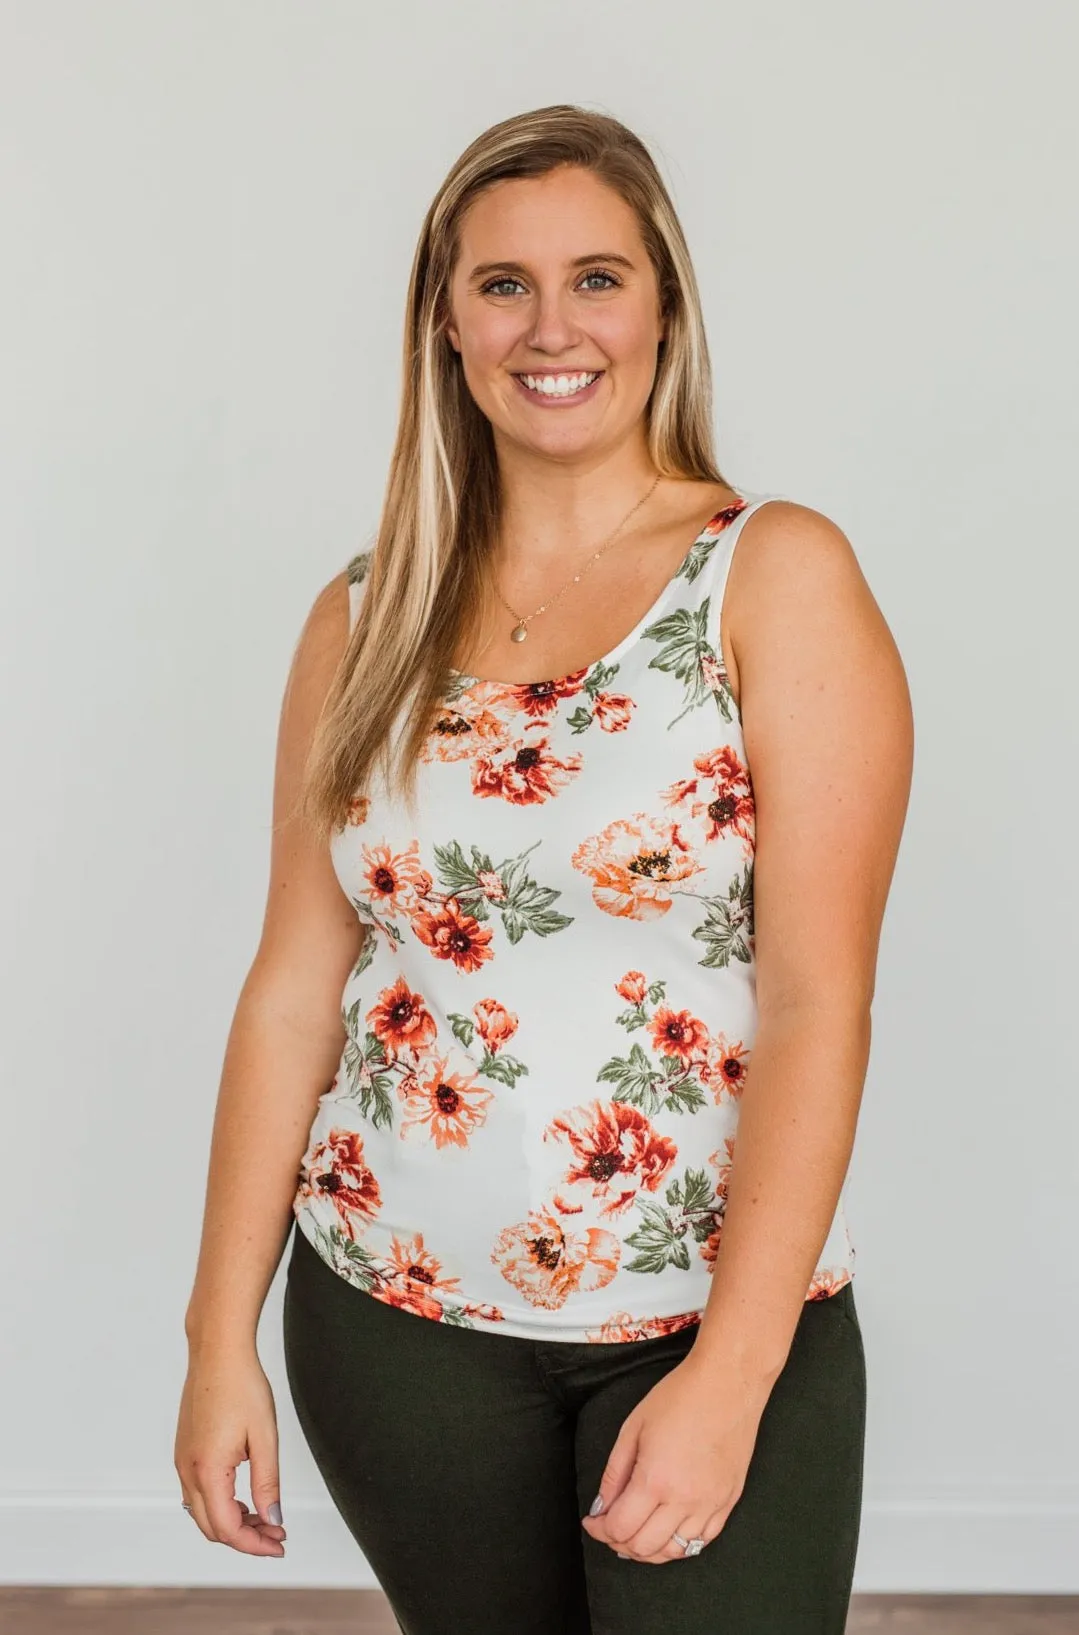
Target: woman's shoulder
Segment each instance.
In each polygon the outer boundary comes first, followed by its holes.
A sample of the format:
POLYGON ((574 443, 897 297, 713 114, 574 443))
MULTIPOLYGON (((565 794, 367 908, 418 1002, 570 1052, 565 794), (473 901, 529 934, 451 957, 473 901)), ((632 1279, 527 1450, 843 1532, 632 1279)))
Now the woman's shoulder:
POLYGON ((755 509, 742 525, 730 567, 721 613, 721 640, 736 697, 740 698, 740 664, 757 652, 773 656, 776 649, 817 642, 825 632, 842 640, 844 630, 835 628, 844 616, 858 622, 880 617, 852 543, 842 528, 831 518, 812 506, 778 495, 755 509))
POLYGON ((833 519, 812 507, 779 494, 758 505, 743 524, 732 563, 728 595, 730 616, 736 620, 741 612, 748 618, 772 592, 782 592, 784 601, 793 596, 825 597, 838 580, 852 583, 864 578, 851 539, 833 519))

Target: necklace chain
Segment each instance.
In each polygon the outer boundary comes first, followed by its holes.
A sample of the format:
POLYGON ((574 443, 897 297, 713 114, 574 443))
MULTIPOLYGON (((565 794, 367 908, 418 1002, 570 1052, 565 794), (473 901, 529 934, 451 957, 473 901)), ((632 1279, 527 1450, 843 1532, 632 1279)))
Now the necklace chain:
POLYGON ((635 513, 653 493, 660 479, 659 472, 647 492, 632 508, 608 537, 577 572, 557 591, 529 615, 520 617, 496 588, 498 599, 515 620, 516 624, 511 632, 511 640, 521 643, 527 636, 527 625, 536 617, 550 607, 573 587, 605 552, 618 536, 635 513))

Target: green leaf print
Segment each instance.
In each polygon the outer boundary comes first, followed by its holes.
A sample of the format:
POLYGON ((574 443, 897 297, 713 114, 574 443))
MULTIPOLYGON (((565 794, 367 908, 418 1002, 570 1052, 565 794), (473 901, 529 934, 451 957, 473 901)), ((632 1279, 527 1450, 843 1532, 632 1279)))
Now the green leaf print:
POLYGON ((316 1244, 322 1257, 331 1264, 334 1270, 361 1289, 370 1292, 379 1280, 379 1276, 373 1255, 366 1248, 350 1239, 341 1226, 335 1225, 328 1231, 316 1224, 315 1229, 316 1244))
POLYGON ((713 697, 724 720, 729 724, 733 719, 733 694, 727 672, 722 663, 717 660, 716 668, 712 671, 714 678, 710 684, 713 697))
MULTIPOLYGON (((511 1055, 493 1052, 488 1048, 475 1071, 479 1074, 494 1079, 512 1088, 518 1077, 529 1074, 528 1066, 511 1055)), ((448 1013, 451 1029, 458 1041, 467 1049, 471 1046, 477 1028, 472 1019, 460 1013, 448 1013)))
POLYGON ((698 1239, 703 1242, 713 1229, 712 1216, 715 1210, 715 1193, 705 1170, 686 1170, 684 1182, 676 1178, 671 1184, 666 1195, 669 1201, 680 1204, 687 1215, 694 1221, 697 1228, 704 1226, 704 1231, 697 1230, 698 1239))
POLYGON ((349 1099, 355 1101, 364 1117, 368 1118, 375 1127, 393 1128, 392 1076, 387 1069, 386 1054, 382 1043, 371 1031, 359 1036, 359 1014, 360 1004, 358 1000, 342 1014, 347 1036, 342 1059, 348 1083, 343 1094, 349 1099))
POLYGON ((492 1078, 512 1088, 518 1077, 529 1074, 528 1067, 513 1056, 502 1054, 495 1054, 487 1051, 477 1070, 479 1074, 492 1078))
POLYGON ((692 709, 698 707, 714 695, 705 675, 702 660, 709 659, 714 667, 719 665, 716 654, 707 637, 710 599, 706 596, 698 609, 683 608, 666 615, 645 629, 641 636, 661 643, 660 650, 650 662, 649 667, 670 673, 682 683, 686 699, 685 707, 668 725, 668 729, 692 709))
POLYGON ((696 1112, 706 1105, 706 1099, 692 1072, 677 1055, 664 1055, 657 1064, 651 1061, 641 1045, 634 1043, 628 1058, 611 1057, 597 1073, 597 1081, 612 1082, 617 1086, 612 1099, 634 1105, 650 1118, 663 1109, 679 1113, 696 1112))
POLYGON ((607 688, 620 668, 618 664, 606 665, 601 662, 597 662, 588 673, 583 683, 583 689, 593 701, 599 693, 607 688))
POLYGON ((572 917, 550 909, 550 905, 561 895, 558 890, 541 886, 526 878, 516 890, 511 901, 498 905, 510 944, 517 944, 528 930, 543 938, 572 924, 572 917))
POLYGON ((484 889, 478 878, 480 872, 495 873, 491 859, 473 845, 471 862, 467 860, 459 842, 453 841, 445 846, 434 845, 434 853, 442 885, 447 895, 457 897, 462 906, 477 919, 485 920, 489 917, 484 889))
POLYGON ((355 978, 363 973, 373 962, 375 955, 375 937, 369 928, 364 937, 357 960, 353 967, 351 975, 355 978))
POLYGON ((599 660, 588 672, 582 684, 583 690, 587 695, 593 707, 583 704, 579 705, 567 718, 567 723, 574 734, 578 735, 588 729, 594 721, 594 706, 597 698, 609 685, 620 668, 618 664, 608 665, 599 660))
POLYGON ((462 1328, 474 1329, 476 1325, 467 1315, 463 1309, 441 1302, 442 1307, 440 1321, 450 1326, 458 1326, 462 1328))
MULTIPOLYGON (((628 1031, 633 1031, 648 1024, 649 1015, 643 998, 640 1002, 631 1005, 616 1017, 616 1022, 628 1031)), ((646 996, 649 1002, 654 1006, 664 999, 666 991, 666 981, 659 980, 650 984, 647 989, 646 996)))
POLYGON ((691 583, 697 578, 714 550, 718 536, 712 537, 695 542, 675 577, 682 577, 691 583))
MULTIPOLYGON (((664 1100, 665 1109, 674 1112, 682 1114, 699 1112, 706 1104, 706 1099, 698 1083, 691 1076, 686 1075, 668 1087, 664 1100)), ((670 1077, 680 1068, 676 1058, 667 1058, 668 1063, 672 1064, 670 1077)))
POLYGON ((683 1222, 676 1225, 669 1213, 652 1204, 639 1201, 638 1206, 645 1217, 642 1225, 624 1237, 624 1243, 642 1251, 631 1260, 622 1262, 624 1270, 637 1272, 660 1273, 670 1264, 684 1270, 689 1268, 689 1254, 683 1239, 688 1226, 683 1222))
POLYGON ((529 881, 526 865, 529 855, 541 843, 537 841, 516 857, 506 861, 497 872, 508 896, 512 897, 521 885, 529 881))
POLYGON ((473 679, 463 674, 450 674, 446 677, 442 691, 443 702, 454 703, 470 689, 473 679))
POLYGON ((517 944, 528 930, 539 936, 546 936, 570 926, 573 918, 550 908, 562 893, 557 889, 540 886, 527 872, 527 857, 541 842, 536 841, 522 853, 497 865, 474 845, 471 849, 471 860, 467 860, 460 842, 454 841, 445 846, 435 846, 434 851, 443 886, 448 894, 456 897, 462 906, 478 920, 487 920, 494 909, 500 915, 510 943, 517 944))
POLYGON ((551 906, 562 893, 557 889, 540 886, 526 871, 526 860, 534 845, 514 859, 507 860, 498 871, 508 894, 505 901, 496 905, 502 916, 510 943, 519 942, 527 929, 539 936, 546 936, 565 928, 572 923, 572 917, 553 910, 551 906))
POLYGON ((687 1270, 690 1262, 686 1239, 690 1234, 697 1243, 704 1243, 715 1228, 717 1217, 722 1215, 724 1203, 715 1193, 704 1170, 688 1169, 683 1180, 676 1177, 665 1190, 666 1208, 638 1198, 636 1206, 644 1217, 641 1226, 625 1237, 624 1242, 642 1252, 631 1261, 622 1263, 625 1270, 660 1274, 669 1264, 687 1270))
POLYGON ((633 1043, 628 1058, 612 1057, 601 1068, 597 1074, 597 1082, 613 1082, 617 1086, 613 1099, 632 1104, 651 1117, 664 1105, 665 1093, 659 1088, 663 1083, 663 1071, 655 1066, 639 1043, 633 1043))
POLYGON ((707 951, 698 964, 711 968, 727 967, 732 957, 746 963, 751 960, 754 929, 753 914, 753 863, 750 859, 744 866, 742 874, 731 881, 727 898, 717 897, 705 900, 707 909, 705 921, 692 932, 693 937, 705 944, 707 951))
POLYGON ((641 1027, 647 1025, 648 1017, 643 1005, 632 1005, 616 1017, 616 1022, 628 1031, 632 1031, 641 1027))
POLYGON ((475 1023, 468 1017, 459 1013, 447 1013, 453 1034, 466 1049, 470 1047, 475 1030, 475 1023))
MULTIPOLYGON (((404 939, 404 934, 398 925, 388 919, 380 917, 375 911, 371 903, 365 899, 352 897, 351 901, 361 921, 373 929, 384 933, 392 945, 399 947, 404 939)), ((373 953, 373 949, 366 963, 370 963, 373 953)))
POLYGON ((349 584, 357 584, 363 582, 369 570, 373 556, 373 548, 356 554, 351 558, 346 567, 346 574, 349 584))

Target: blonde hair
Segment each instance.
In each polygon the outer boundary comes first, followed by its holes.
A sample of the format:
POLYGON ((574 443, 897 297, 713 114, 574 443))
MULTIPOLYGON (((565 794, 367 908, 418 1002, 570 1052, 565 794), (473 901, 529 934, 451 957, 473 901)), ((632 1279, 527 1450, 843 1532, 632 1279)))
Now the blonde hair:
POLYGON ((416 766, 434 714, 443 701, 459 639, 474 639, 488 608, 487 563, 498 534, 501 501, 498 465, 490 425, 470 394, 458 355, 444 332, 450 315, 448 290, 459 252, 460 224, 470 205, 490 186, 507 178, 537 177, 562 166, 583 166, 612 188, 634 210, 657 280, 665 331, 646 415, 649 454, 660 475, 724 483, 714 457, 711 371, 697 284, 685 238, 669 195, 645 143, 614 117, 558 103, 497 122, 475 139, 453 165, 427 211, 416 247, 407 296, 399 422, 374 547, 349 562, 349 580, 366 579, 354 629, 328 692, 307 758, 299 811, 321 837, 344 825, 358 793, 377 770, 406 801, 414 800, 416 766))

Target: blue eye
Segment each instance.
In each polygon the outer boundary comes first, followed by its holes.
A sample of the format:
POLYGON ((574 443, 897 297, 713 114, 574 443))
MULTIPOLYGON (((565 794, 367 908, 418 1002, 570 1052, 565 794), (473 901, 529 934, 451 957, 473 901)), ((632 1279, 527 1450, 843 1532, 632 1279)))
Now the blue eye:
MULTIPOLYGON (((501 287, 509 285, 519 285, 521 281, 509 275, 505 275, 494 279, 481 286, 480 293, 485 294, 493 294, 499 291, 501 287)), ((588 271, 582 275, 582 282, 592 279, 599 278, 607 281, 606 287, 619 287, 620 281, 615 276, 604 269, 598 267, 588 271)))
POLYGON ((600 268, 596 268, 588 272, 584 275, 584 279, 601 278, 608 281, 608 287, 613 286, 618 287, 619 281, 616 277, 605 270, 600 268))

